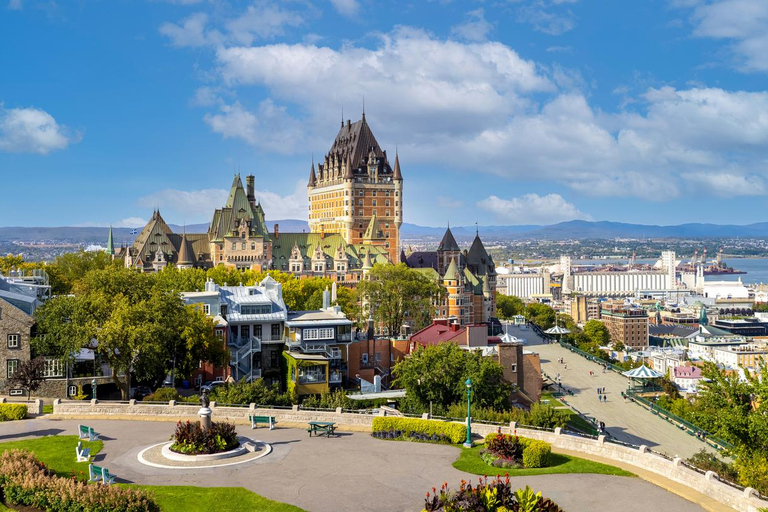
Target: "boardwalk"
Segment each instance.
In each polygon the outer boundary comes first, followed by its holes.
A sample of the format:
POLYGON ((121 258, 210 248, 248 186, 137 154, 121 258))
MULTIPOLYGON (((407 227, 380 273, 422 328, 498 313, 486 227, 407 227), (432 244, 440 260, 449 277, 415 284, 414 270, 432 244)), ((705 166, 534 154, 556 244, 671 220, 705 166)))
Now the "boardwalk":
POLYGON ((646 445, 655 450, 673 456, 678 455, 686 459, 707 445, 636 404, 624 401, 621 397, 621 391, 626 389, 628 379, 612 371, 602 372, 601 366, 565 349, 556 343, 546 344, 534 331, 509 326, 509 334, 527 340, 527 348, 540 354, 542 370, 553 378, 559 372, 564 386, 575 394, 566 398, 567 403, 579 411, 605 423, 607 431, 618 440, 638 445, 646 445), (598 402, 597 387, 606 387, 608 401, 604 403, 598 402), (559 358, 564 358, 564 365, 557 362, 559 358), (592 376, 588 375, 590 370, 596 373, 592 376))

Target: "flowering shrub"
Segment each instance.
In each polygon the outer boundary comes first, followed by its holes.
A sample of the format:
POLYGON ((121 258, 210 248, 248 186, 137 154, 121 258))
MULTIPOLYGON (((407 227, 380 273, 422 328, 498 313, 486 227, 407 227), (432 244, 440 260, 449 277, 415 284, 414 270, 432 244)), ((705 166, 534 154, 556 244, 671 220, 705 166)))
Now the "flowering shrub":
POLYGON ((90 512, 159 512, 160 508, 154 501, 151 494, 143 490, 101 485, 90 485, 75 478, 57 477, 40 462, 36 460, 33 453, 20 450, 5 450, 0 457, 0 487, 5 503, 28 506, 53 512, 80 512, 86 510, 90 512))
POLYGON ((200 422, 177 422, 175 434, 171 438, 174 442, 169 449, 173 451, 190 455, 218 453, 231 450, 239 446, 235 425, 231 423, 221 422, 212 422, 211 428, 206 430, 202 429, 200 422))
POLYGON ((548 466, 551 452, 551 445, 543 441, 502 434, 493 433, 486 436, 486 448, 480 451, 480 455, 484 462, 494 467, 511 468, 523 467, 528 468, 538 468, 548 466))
POLYGON ((441 487, 439 491, 433 487, 431 493, 427 492, 425 501, 424 512, 453 512, 462 511, 485 512, 562 512, 559 506, 547 498, 543 498, 540 492, 535 494, 528 486, 523 490, 513 491, 510 482, 509 475, 489 480, 485 477, 479 478, 476 486, 462 480, 459 490, 451 492, 446 481, 441 487))
POLYGON ((0 405, 0 421, 17 420, 26 418, 28 411, 27 405, 21 404, 8 404, 4 403, 0 405))

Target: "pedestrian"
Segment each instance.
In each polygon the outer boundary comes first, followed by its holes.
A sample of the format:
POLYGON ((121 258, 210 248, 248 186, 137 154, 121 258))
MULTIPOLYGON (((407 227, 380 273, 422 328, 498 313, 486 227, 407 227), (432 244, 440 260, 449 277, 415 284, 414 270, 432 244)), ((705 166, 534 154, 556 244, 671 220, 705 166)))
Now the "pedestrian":
POLYGON ((567 370, 567 365, 568 364, 564 365, 564 369, 567 370))

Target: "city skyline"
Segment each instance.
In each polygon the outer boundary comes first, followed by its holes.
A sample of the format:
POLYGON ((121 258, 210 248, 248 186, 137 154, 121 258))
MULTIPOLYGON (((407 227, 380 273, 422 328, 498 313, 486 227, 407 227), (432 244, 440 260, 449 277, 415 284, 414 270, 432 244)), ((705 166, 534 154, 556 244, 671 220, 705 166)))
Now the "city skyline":
POLYGON ((427 226, 462 225, 547 224, 576 219, 670 225, 691 222, 746 224, 757 222, 768 187, 765 165, 768 138, 767 43, 768 6, 756 0, 675 0, 626 5, 569 0, 529 0, 489 4, 481 2, 376 3, 367 1, 213 3, 189 0, 99 4, 86 1, 75 5, 13 0, 0 3, 0 45, 16 50, 0 56, 6 79, 0 92, 0 169, 10 190, 34 190, 36 207, 30 208, 30 192, 7 194, 0 206, 0 226, 89 225, 142 226, 157 207, 172 224, 206 223, 210 210, 223 203, 233 172, 255 173, 257 194, 269 219, 307 219, 307 180, 310 164, 328 151, 342 119, 359 120, 363 110, 383 149, 399 152, 404 178, 404 222, 427 226))

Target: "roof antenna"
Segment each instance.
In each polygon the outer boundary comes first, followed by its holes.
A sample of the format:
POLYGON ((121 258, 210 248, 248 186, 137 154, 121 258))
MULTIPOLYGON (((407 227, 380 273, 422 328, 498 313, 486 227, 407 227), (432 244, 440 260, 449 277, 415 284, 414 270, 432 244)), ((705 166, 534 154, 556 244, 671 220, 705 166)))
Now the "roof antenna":
POLYGON ((343 128, 344 124, 344 119, 343 108, 343 104, 342 102, 341 111, 341 125, 343 128))
POLYGON ((365 120, 365 99, 363 94, 362 105, 362 119, 365 120))
POLYGON ((477 221, 475 222, 476 226, 476 236, 479 236, 479 230, 478 223, 477 221))

